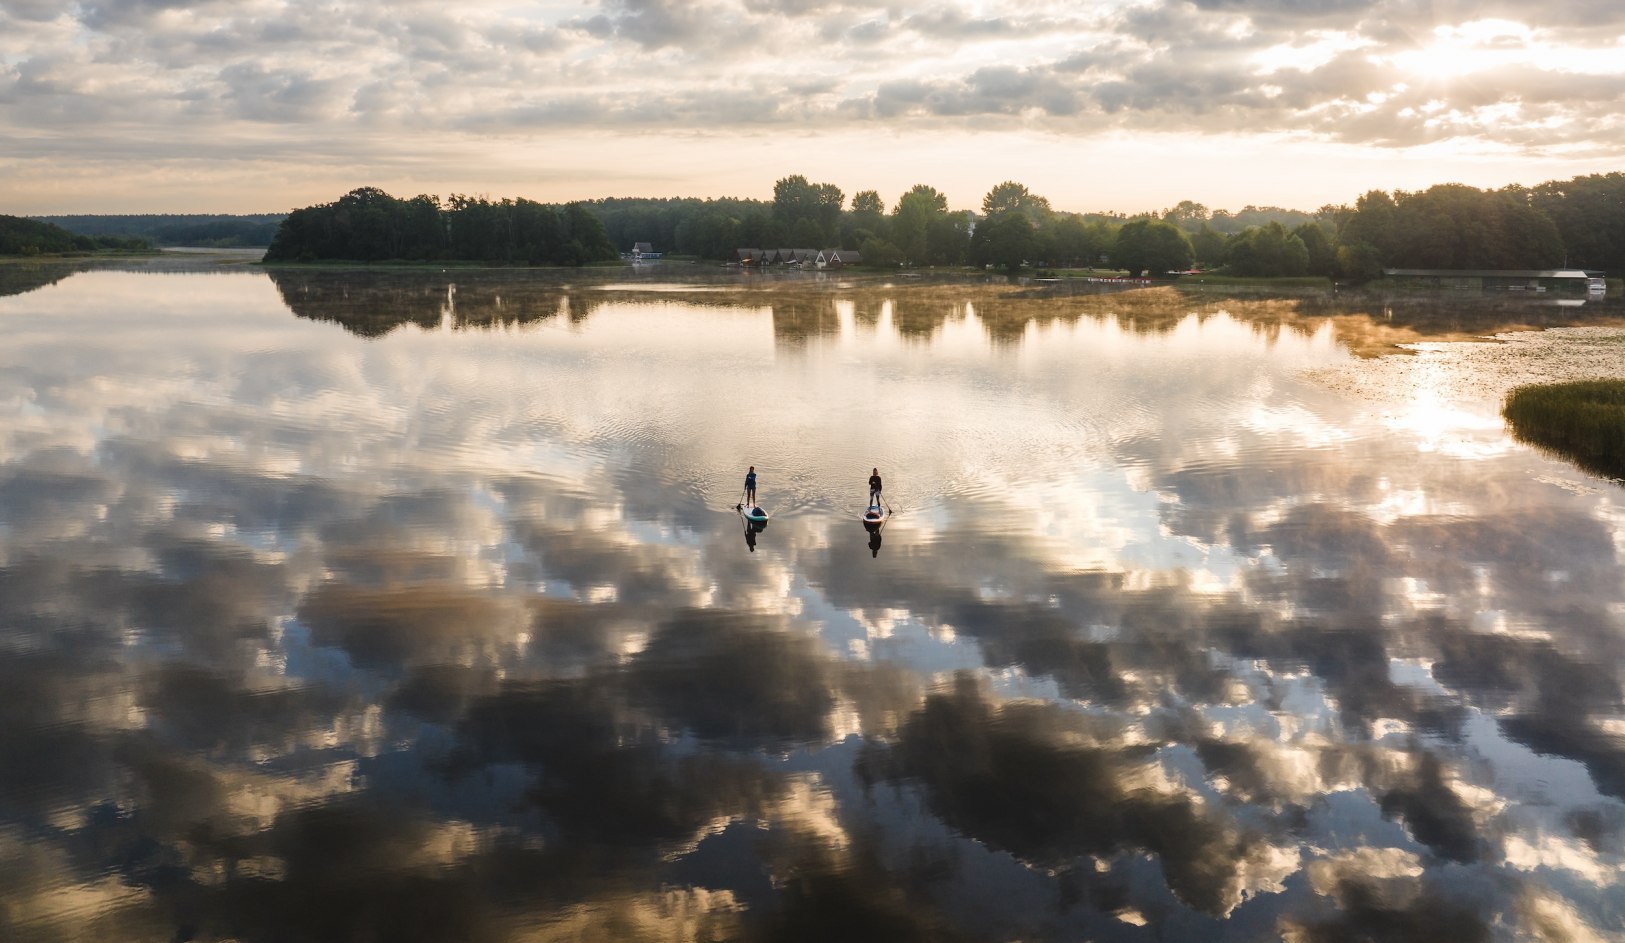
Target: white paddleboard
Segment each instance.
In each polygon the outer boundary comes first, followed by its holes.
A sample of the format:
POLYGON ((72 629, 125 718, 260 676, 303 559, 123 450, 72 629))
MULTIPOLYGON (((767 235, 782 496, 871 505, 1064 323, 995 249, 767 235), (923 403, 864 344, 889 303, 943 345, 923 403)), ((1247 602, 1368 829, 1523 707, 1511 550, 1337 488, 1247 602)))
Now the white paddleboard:
POLYGON ((866 511, 862 519, 864 523, 875 524, 882 523, 887 519, 888 515, 884 509, 880 506, 872 505, 866 511))
POLYGON ((767 512, 759 507, 742 508, 740 513, 748 520, 756 522, 764 522, 770 519, 767 512))

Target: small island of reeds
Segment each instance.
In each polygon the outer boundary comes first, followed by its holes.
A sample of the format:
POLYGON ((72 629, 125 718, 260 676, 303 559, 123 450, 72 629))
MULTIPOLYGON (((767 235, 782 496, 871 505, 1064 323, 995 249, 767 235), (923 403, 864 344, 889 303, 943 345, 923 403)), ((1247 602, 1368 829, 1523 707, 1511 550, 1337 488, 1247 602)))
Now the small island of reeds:
POLYGON ((1503 414, 1517 437, 1566 458, 1588 472, 1616 479, 1625 479, 1625 379, 1595 379, 1517 387, 1509 392, 1503 407, 1503 414))

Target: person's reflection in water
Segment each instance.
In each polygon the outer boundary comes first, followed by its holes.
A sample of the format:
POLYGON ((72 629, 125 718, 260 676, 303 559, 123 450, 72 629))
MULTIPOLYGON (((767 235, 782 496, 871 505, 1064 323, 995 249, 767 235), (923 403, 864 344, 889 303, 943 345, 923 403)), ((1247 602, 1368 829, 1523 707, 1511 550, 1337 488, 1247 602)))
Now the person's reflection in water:
POLYGON ((871 551, 872 557, 878 557, 878 553, 882 543, 882 537, 883 523, 873 523, 865 521, 864 526, 869 533, 869 537, 868 546, 871 551))
POLYGON ((748 519, 744 519, 745 540, 748 550, 753 553, 756 548, 757 535, 764 531, 767 525, 768 521, 752 521, 748 519))

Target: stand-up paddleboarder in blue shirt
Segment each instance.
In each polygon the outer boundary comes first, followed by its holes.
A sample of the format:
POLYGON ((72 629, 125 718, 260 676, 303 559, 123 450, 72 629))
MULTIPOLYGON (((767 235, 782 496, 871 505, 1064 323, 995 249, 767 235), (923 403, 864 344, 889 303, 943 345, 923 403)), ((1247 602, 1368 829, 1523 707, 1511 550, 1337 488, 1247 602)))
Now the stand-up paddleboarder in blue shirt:
POLYGON ((745 491, 745 500, 746 506, 754 508, 756 504, 757 475, 754 466, 750 466, 746 476, 744 485, 745 491))

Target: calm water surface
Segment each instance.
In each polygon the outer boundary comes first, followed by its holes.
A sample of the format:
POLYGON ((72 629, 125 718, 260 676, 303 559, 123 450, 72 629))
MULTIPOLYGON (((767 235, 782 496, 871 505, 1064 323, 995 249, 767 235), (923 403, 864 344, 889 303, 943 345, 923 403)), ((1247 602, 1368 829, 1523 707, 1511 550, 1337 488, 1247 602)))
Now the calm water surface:
MULTIPOLYGON (((1057 299, 976 286, 605 277, 572 283, 526 274, 98 270, 16 286, 0 303, 0 931, 6 940, 1591 940, 1625 935, 1625 491, 1515 444, 1490 397, 1446 396, 1424 368, 1382 395, 1352 395, 1323 377, 1353 369, 1349 324, 1274 303, 1200 306, 1165 293, 1057 299), (772 522, 756 533, 733 511, 751 463, 772 522), (873 466, 896 515, 876 534, 859 523, 873 466)), ((1372 319, 1360 332, 1407 332, 1405 317, 1372 319)))

